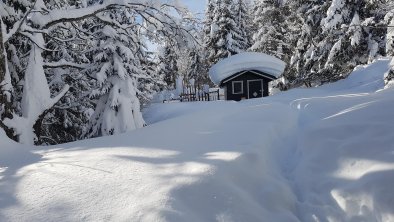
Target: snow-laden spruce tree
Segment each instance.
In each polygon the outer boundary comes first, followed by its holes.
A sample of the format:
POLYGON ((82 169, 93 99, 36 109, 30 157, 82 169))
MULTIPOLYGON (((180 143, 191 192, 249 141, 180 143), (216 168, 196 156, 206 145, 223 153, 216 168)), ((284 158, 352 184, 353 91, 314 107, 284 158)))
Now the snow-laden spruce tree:
POLYGON ((138 29, 134 32, 138 34, 138 38, 136 40, 139 46, 137 55, 142 70, 140 71, 145 75, 138 75, 137 80, 137 96, 139 99, 142 107, 147 106, 150 102, 155 94, 165 87, 166 83, 164 81, 164 76, 157 72, 157 61, 156 52, 150 51, 147 46, 147 40, 141 28, 136 28, 138 29))
POLYGON ((16 29, 15 27, 22 18, 23 16, 23 12, 27 10, 28 3, 22 0, 9 0, 5 1, 0 1, 0 127, 2 127, 10 138, 16 139, 13 130, 2 122, 7 118, 12 118, 15 107, 14 99, 15 89, 12 83, 12 75, 18 79, 18 75, 16 73, 20 67, 20 58, 16 54, 16 49, 15 45, 19 45, 19 48, 25 48, 23 42, 20 42, 21 38, 19 37, 10 42, 10 38, 16 29))
POLYGON ((289 11, 287 5, 281 0, 259 0, 255 1, 253 9, 253 22, 255 25, 255 32, 253 36, 253 44, 251 48, 253 51, 266 53, 268 54, 284 60, 288 60, 290 48, 289 47, 291 40, 289 37, 291 33, 288 26, 290 21, 286 20, 289 18, 289 11))
POLYGON ((205 63, 206 61, 208 67, 212 65, 207 59, 209 55, 214 55, 215 53, 214 41, 213 34, 215 33, 214 31, 216 28, 216 24, 213 23, 214 15, 214 10, 216 6, 216 0, 208 0, 207 3, 205 14, 205 18, 203 28, 203 39, 205 58, 205 63))
POLYGON ((189 83, 193 78, 196 86, 200 87, 205 84, 209 84, 210 82, 208 75, 208 70, 205 59, 205 54, 204 47, 202 43, 204 34, 202 34, 203 28, 197 25, 192 25, 196 28, 191 33, 195 41, 187 42, 187 44, 183 44, 180 48, 178 52, 179 54, 177 62, 178 72, 182 77, 184 82, 189 83))
POLYGON ((392 9, 390 10, 389 10, 385 17, 386 24, 388 25, 387 31, 386 42, 386 52, 388 56, 392 57, 392 60, 390 64, 391 68, 385 79, 387 85, 388 83, 393 84, 394 74, 394 2, 391 2, 391 4, 388 4, 388 8, 392 9))
MULTIPOLYGON (((9 60, 8 65, 12 78, 12 115, 7 118, 11 125, 22 117, 27 115, 31 117, 35 116, 34 113, 26 113, 26 106, 22 102, 24 97, 30 94, 26 90, 28 87, 25 81, 25 77, 32 66, 31 57, 27 56, 35 51, 34 46, 36 46, 43 51, 37 55, 41 54, 42 59, 42 68, 37 64, 37 70, 43 70, 48 83, 47 85, 43 82, 37 87, 46 92, 49 90, 51 97, 56 97, 68 83, 71 87, 69 93, 65 94, 62 99, 57 101, 57 105, 52 106, 44 111, 36 120, 33 128, 30 129, 34 134, 35 142, 39 144, 50 143, 57 143, 75 140, 76 134, 80 135, 80 131, 75 130, 84 126, 83 122, 77 121, 82 115, 78 115, 81 105, 77 103, 75 97, 82 98, 79 86, 83 85, 83 75, 74 75, 79 73, 71 67, 77 65, 71 57, 75 56, 70 49, 77 34, 70 29, 71 23, 63 24, 61 28, 55 25, 41 34, 44 35, 36 35, 38 25, 34 24, 35 19, 41 16, 43 12, 47 12, 53 10, 55 6, 38 1, 34 4, 37 10, 33 11, 33 3, 28 1, 8 1, 6 6, 12 9, 7 12, 14 12, 9 15, 2 18, 8 26, 6 46, 9 60), (78 77, 78 81, 74 80, 78 77)), ((67 2, 58 2, 56 9, 67 8, 70 6, 67 2)), ((41 99, 50 98, 44 93, 41 99)), ((78 62, 86 62, 82 58, 78 62)), ((25 124, 22 120, 19 124, 25 124)), ((37 62, 41 60, 38 56, 37 62)), ((28 126, 25 130, 30 130, 28 126)))
POLYGON ((311 86, 316 73, 319 68, 319 61, 321 58, 319 55, 319 48, 317 44, 321 37, 321 22, 324 17, 325 11, 328 6, 329 2, 325 1, 303 0, 302 1, 296 0, 289 0, 287 3, 291 14, 288 20, 292 21, 294 25, 287 25, 293 36, 294 44, 290 46, 291 50, 288 68, 284 74, 290 82, 290 87, 303 85, 307 86, 311 86))
POLYGON ((99 37, 93 44, 88 53, 93 62, 93 69, 88 69, 88 74, 94 77, 97 81, 97 88, 92 91, 89 97, 98 99, 95 111, 91 119, 86 136, 93 137, 117 134, 138 128, 143 127, 144 123, 140 109, 139 99, 137 97, 137 76, 147 75, 142 69, 138 55, 139 51, 139 45, 133 44, 133 40, 137 40, 138 36, 133 30, 125 30, 115 26, 107 25, 104 21, 114 19, 119 26, 129 26, 136 22, 132 21, 134 16, 129 10, 112 10, 99 16, 97 22, 100 26, 95 25, 96 33, 99 37))
POLYGON ((251 45, 252 39, 251 41, 252 34, 252 30, 251 32, 252 26, 252 22, 250 4, 245 0, 234 0, 232 10, 234 14, 234 19, 237 25, 237 35, 233 38, 237 41, 239 46, 238 50, 239 52, 243 52, 249 49, 251 45))
POLYGON ((8 131, 9 133, 8 127, 4 126, 3 120, 7 117, 6 114, 10 114, 11 112, 11 95, 10 91, 11 87, 11 78, 8 69, 8 64, 7 59, 4 48, 3 39, 3 34, 2 30, 5 25, 4 25, 2 21, 0 21, 0 53, 0 106, 0 127, 8 131))
POLYGON ((176 70, 176 54, 173 46, 177 45, 181 39, 185 41, 188 40, 187 29, 182 29, 177 26, 177 22, 182 22, 182 20, 176 20, 166 14, 153 18, 150 10, 138 13, 127 8, 123 10, 118 9, 108 11, 96 17, 101 26, 93 25, 95 32, 99 37, 94 43, 89 53, 91 58, 94 62, 94 68, 87 70, 89 74, 98 81, 98 88, 91 93, 90 97, 98 99, 95 112, 92 116, 88 129, 84 137, 91 137, 116 134, 143 127, 145 123, 142 117, 140 103, 140 98, 149 98, 151 91, 151 82, 161 82, 161 79, 153 80, 148 68, 142 66, 149 63, 147 56, 146 47, 143 41, 144 37, 141 30, 145 32, 152 32, 152 28, 155 28, 157 39, 167 39, 171 45, 166 45, 167 52, 163 58, 170 62, 162 62, 166 66, 170 66, 167 73, 163 74, 159 72, 157 77, 163 76, 168 83, 175 82, 176 70), (111 20, 117 25, 108 25, 107 21, 111 20), (124 27, 132 27, 128 29, 124 27))
POLYGON ((241 18, 246 18, 243 7, 235 6, 236 1, 230 0, 218 0, 214 1, 209 1, 206 13, 206 18, 204 32, 205 33, 204 42, 205 48, 207 52, 207 59, 208 67, 218 62, 219 60, 241 52, 247 50, 248 45, 247 41, 248 37, 245 30, 240 29, 242 25, 239 23, 241 18))
POLYGON ((319 80, 322 82, 331 81, 346 77, 356 65, 368 63, 378 56, 385 54, 385 45, 384 41, 386 32, 383 18, 385 14, 385 9, 381 9, 384 4, 368 0, 353 1, 337 0, 333 0, 327 9, 325 17, 321 23, 322 37, 318 43, 319 51, 319 56, 321 57, 319 70, 317 70, 319 80))
POLYGON ((180 51, 180 56, 177 62, 177 65, 179 69, 179 74, 182 78, 185 83, 189 83, 193 79, 196 87, 199 87, 210 82, 208 75, 207 76, 208 71, 204 60, 201 46, 195 44, 195 47, 186 47, 180 51))
POLYGON ((187 53, 193 51, 199 51, 198 57, 202 51, 201 47, 200 31, 201 33, 200 26, 201 22, 193 16, 194 15, 189 14, 187 19, 182 20, 182 26, 188 29, 188 35, 186 39, 178 40, 179 36, 172 36, 171 38, 165 37, 158 38, 154 38, 158 48, 156 55, 157 61, 157 67, 156 71, 158 75, 158 77, 162 77, 165 83, 167 89, 172 90, 176 88, 176 84, 177 80, 180 75, 184 76, 188 69, 193 70, 200 66, 200 57, 196 58, 196 54, 192 53, 187 53), (194 60, 195 61, 186 64, 185 62, 190 60, 194 60))
POLYGON ((318 85, 327 82, 335 81, 345 77, 356 65, 368 63, 378 56, 385 54, 385 40, 386 30, 383 18, 387 10, 386 5, 389 1, 371 1, 367 0, 353 1, 338 0, 326 1, 318 1, 302 0, 304 1, 289 0, 287 3, 293 16, 295 12, 299 25, 299 31, 296 35, 298 39, 294 52, 291 58, 289 69, 285 74, 290 76, 295 73, 292 85, 299 85, 303 83, 307 86, 318 85))
POLYGON ((201 86, 210 82, 208 75, 208 70, 204 61, 202 52, 202 48, 197 46, 194 48, 189 48, 187 51, 188 63, 186 64, 189 64, 187 69, 186 70, 186 75, 187 79, 194 79, 197 86, 201 86))
POLYGON ((388 8, 390 9, 385 16, 384 20, 388 27, 387 26, 386 45, 386 51, 387 55, 392 56, 394 56, 394 2, 390 2, 392 3, 387 4, 388 8))
MULTIPOLYGON (((89 46, 89 37, 86 32, 75 32, 74 27, 82 30, 86 27, 86 23, 93 22, 91 18, 84 21, 78 21, 71 23, 66 23, 53 27, 48 34, 51 37, 46 39, 46 46, 47 50, 43 53, 44 63, 44 69, 52 96, 61 90, 64 85, 69 85, 70 89, 54 106, 46 111, 44 117, 36 121, 35 133, 38 140, 37 144, 55 144, 68 142, 78 140, 86 127, 94 105, 87 95, 93 88, 95 81, 90 77, 81 71, 87 66, 90 66, 90 60, 86 57, 85 52, 89 46), (67 42, 62 40, 67 38, 67 42)), ((57 7, 64 8, 70 7, 70 1, 65 2, 58 2, 57 7)), ((73 7, 86 7, 86 5, 80 4, 73 7)), ((48 5, 48 7, 53 7, 53 5, 48 5)))
POLYGON ((159 75, 163 76, 164 80, 164 81, 169 89, 174 89, 175 85, 175 82, 178 75, 178 67, 177 62, 179 58, 179 51, 176 46, 174 42, 171 40, 167 39, 163 42, 165 43, 159 47, 158 58, 158 67, 157 71, 159 75))

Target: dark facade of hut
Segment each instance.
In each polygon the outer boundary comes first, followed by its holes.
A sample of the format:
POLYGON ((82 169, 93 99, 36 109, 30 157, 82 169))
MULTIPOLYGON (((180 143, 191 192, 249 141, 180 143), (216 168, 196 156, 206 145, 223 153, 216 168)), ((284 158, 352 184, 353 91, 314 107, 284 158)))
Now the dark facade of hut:
POLYGON ((271 81, 277 79, 273 76, 259 71, 252 70, 246 71, 239 72, 221 81, 220 87, 225 88, 226 100, 232 100, 239 101, 245 99, 250 99, 269 96, 269 92, 268 83, 271 81))

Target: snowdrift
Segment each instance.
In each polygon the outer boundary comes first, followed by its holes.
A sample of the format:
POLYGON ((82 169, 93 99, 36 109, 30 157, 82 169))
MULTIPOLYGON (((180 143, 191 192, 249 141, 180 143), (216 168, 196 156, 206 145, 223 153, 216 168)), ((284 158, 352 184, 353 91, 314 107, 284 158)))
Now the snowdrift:
POLYGON ((34 162, 38 159, 38 155, 36 154, 31 153, 31 152, 27 146, 24 146, 13 141, 7 137, 3 129, 0 128, 0 172, 2 167, 3 167, 3 171, 5 168, 13 168, 17 167, 21 165, 32 163, 34 162))
POLYGON ((35 158, 28 158, 31 162, 9 167, 4 163, 0 176, 0 221, 197 221, 339 221, 394 221, 394 188, 394 127, 392 123, 394 103, 394 88, 383 89, 383 75, 387 72, 389 60, 383 59, 368 66, 360 67, 346 80, 314 89, 296 89, 267 98, 236 102, 209 102, 157 104, 144 111, 151 125, 127 134, 50 147, 36 147, 33 154, 26 152, 19 155, 42 155, 35 158))

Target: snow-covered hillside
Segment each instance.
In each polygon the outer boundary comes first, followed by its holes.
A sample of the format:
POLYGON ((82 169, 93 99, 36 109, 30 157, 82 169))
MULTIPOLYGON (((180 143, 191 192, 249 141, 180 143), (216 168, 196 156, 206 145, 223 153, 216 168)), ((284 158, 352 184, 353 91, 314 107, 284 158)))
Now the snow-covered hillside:
POLYGON ((221 221, 394 221, 394 126, 393 122, 394 88, 383 89, 383 75, 387 72, 389 61, 382 59, 368 66, 358 68, 348 79, 313 89, 296 89, 267 98, 236 102, 208 102, 155 104, 145 111, 145 117, 150 126, 122 135, 102 138, 46 148, 37 146, 31 153, 24 147, 11 142, 0 131, 0 221, 221 221))

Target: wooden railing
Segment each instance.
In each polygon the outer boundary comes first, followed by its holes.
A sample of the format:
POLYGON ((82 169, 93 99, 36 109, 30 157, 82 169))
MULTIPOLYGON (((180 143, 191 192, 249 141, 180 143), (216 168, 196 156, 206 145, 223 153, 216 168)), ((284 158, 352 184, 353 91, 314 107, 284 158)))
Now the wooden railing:
POLYGON ((218 88, 218 90, 210 92, 207 92, 199 91, 195 93, 182 93, 180 96, 180 100, 181 102, 185 102, 204 101, 213 101, 220 100, 220 91, 218 88))
POLYGON ((181 93, 178 98, 176 98, 169 100, 164 100, 163 103, 169 102, 172 101, 188 102, 203 101, 215 101, 220 100, 225 97, 220 95, 220 89, 219 89, 212 91, 207 92, 198 88, 191 88, 189 87, 183 90, 185 91, 181 93))

